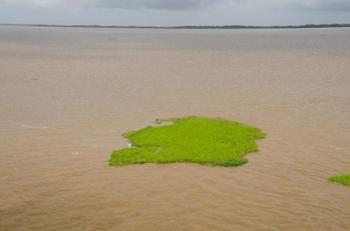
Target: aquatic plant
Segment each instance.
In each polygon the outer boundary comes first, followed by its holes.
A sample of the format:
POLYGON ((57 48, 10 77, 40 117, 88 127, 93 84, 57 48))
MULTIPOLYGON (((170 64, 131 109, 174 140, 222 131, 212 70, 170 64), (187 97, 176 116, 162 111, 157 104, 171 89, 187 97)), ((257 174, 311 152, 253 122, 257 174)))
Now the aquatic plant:
POLYGON ((341 184, 346 186, 350 186, 350 174, 343 174, 345 175, 332 176, 327 179, 332 182, 341 184))
POLYGON ((245 154, 258 151, 256 140, 264 138, 265 134, 260 130, 240 123, 227 120, 219 119, 195 117, 188 117, 184 118, 163 120, 157 120, 155 126, 149 126, 140 130, 128 132, 122 135, 130 141, 131 145, 130 147, 119 150, 113 152, 108 162, 109 166, 119 166, 131 164, 158 163, 179 163, 183 162, 192 163, 197 163, 205 165, 220 166, 239 166, 247 162, 245 154))

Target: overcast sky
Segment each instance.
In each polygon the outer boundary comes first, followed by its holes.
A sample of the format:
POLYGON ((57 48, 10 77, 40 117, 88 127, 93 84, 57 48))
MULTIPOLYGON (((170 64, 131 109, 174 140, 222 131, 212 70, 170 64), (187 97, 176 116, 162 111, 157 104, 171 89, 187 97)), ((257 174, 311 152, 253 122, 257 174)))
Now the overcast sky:
POLYGON ((350 0, 0 0, 0 23, 69 24, 89 24, 112 25, 164 26, 185 25, 280 25, 319 23, 350 23, 350 0))

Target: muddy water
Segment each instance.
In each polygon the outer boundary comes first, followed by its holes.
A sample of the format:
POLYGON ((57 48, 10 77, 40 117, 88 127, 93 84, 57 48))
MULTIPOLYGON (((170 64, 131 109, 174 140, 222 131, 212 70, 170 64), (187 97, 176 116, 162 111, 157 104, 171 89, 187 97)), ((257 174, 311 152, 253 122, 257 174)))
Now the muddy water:
POLYGON ((0 27, 0 230, 145 230, 350 230, 350 189, 325 181, 327 176, 350 171, 350 29, 288 30, 139 30, 0 27), (237 168, 207 167, 189 164, 153 165, 131 166, 112 169, 104 167, 111 151, 126 146, 127 142, 120 135, 125 131, 141 128, 158 118, 179 117, 190 115, 218 117, 240 121, 260 128, 268 134, 267 139, 259 141, 260 152, 248 155, 249 163, 237 168))

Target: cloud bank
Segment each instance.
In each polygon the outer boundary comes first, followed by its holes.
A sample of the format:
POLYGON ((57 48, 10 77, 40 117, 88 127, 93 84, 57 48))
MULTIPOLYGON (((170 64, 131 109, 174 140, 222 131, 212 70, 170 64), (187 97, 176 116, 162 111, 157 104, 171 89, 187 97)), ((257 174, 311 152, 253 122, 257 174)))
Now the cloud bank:
POLYGON ((67 6, 94 7, 98 7, 112 9, 145 9, 168 10, 182 10, 199 9, 214 5, 218 3, 228 1, 226 0, 78 0, 74 1, 68 0, 0 0, 0 4, 2 1, 8 4, 28 5, 32 5, 40 7, 59 6, 67 6))
POLYGON ((302 6, 305 8, 308 8, 318 10, 338 11, 350 11, 350 0, 315 0, 313 1, 300 1, 302 6))
POLYGON ((0 4, 2 2, 9 4, 30 5, 41 7, 51 7, 55 6, 72 7, 72 6, 79 7, 93 7, 111 9, 125 9, 129 10, 138 9, 167 10, 171 11, 208 9, 216 5, 231 7, 234 5, 246 5, 266 7, 280 7, 288 9, 303 9, 310 10, 333 11, 350 11, 350 0, 77 0, 73 1, 69 0, 0 0, 0 4))
POLYGON ((95 1, 95 6, 103 7, 108 8, 134 9, 146 9, 169 10, 184 10, 199 9, 207 7, 214 5, 223 0, 220 0, 182 0, 139 0, 117 0, 119 1, 111 0, 101 0, 99 1, 95 1))

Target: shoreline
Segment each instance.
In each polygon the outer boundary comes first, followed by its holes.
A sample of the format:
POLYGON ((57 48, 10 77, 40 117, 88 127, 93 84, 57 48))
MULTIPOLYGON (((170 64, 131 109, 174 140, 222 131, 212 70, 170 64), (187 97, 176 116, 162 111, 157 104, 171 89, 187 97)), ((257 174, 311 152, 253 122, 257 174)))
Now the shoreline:
POLYGON ((306 29, 329 28, 350 28, 350 23, 320 24, 310 24, 296 25, 274 26, 256 26, 234 25, 212 26, 208 25, 198 26, 191 25, 179 26, 129 26, 107 25, 71 25, 49 24, 26 24, 18 23, 20 24, 14 23, 0 23, 0 26, 8 26, 31 27, 38 27, 61 28, 95 28, 100 29, 98 28, 105 29, 107 28, 112 29, 170 29, 168 30, 177 29, 185 29, 192 30, 203 29, 210 30, 215 29, 226 30, 235 29, 233 30, 255 29, 306 29))

